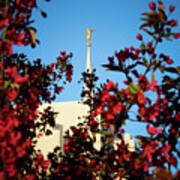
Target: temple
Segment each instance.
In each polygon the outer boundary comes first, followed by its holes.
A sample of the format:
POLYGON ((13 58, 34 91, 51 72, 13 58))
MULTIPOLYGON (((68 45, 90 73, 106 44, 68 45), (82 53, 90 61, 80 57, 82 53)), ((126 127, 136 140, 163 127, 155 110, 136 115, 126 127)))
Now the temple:
MULTIPOLYGON (((88 105, 83 104, 83 99, 82 101, 78 101, 58 102, 52 103, 50 106, 53 108, 54 112, 58 112, 58 114, 55 120, 56 124, 55 128, 53 129, 52 130, 53 134, 48 136, 43 135, 43 136, 39 138, 37 145, 37 149, 40 149, 44 155, 46 155, 50 152, 52 152, 55 147, 58 146, 63 147, 63 145, 65 141, 64 137, 65 131, 69 129, 71 125, 73 127, 85 119, 83 117, 88 115, 89 109, 88 105)), ((91 64, 91 54, 90 50, 91 46, 91 34, 93 30, 88 28, 86 32, 87 38, 87 53, 86 72, 88 73, 92 73, 91 64)), ((128 144, 129 142, 130 149, 128 150, 133 151, 134 151, 135 146, 134 144, 134 140, 131 140, 130 135, 126 133, 124 137, 128 144)), ((96 150, 100 149, 101 145, 101 139, 100 135, 97 135, 96 139, 97 139, 95 146, 98 149, 96 150)), ((46 108, 50 104, 44 104, 40 107, 40 111, 41 111, 46 108)))
MULTIPOLYGON (((87 116, 88 110, 89 112, 89 108, 87 105, 83 104, 83 101, 78 101, 77 99, 77 101, 57 102, 51 104, 50 106, 53 108, 54 112, 58 112, 58 114, 55 120, 56 124, 56 128, 52 129, 53 134, 48 136, 43 135, 43 136, 39 138, 37 145, 37 149, 40 149, 45 156, 49 153, 47 152, 52 152, 55 147, 58 146, 63 147, 65 140, 63 137, 66 130, 67 130, 71 127, 69 126, 74 126, 81 122, 82 121, 84 116, 87 116)), ((86 68, 86 72, 90 73, 92 72, 91 68, 91 64, 90 43, 92 30, 88 28, 86 32, 87 38, 87 57, 86 68)), ((43 104, 40 108, 40 112, 41 111, 50 105, 48 104, 43 104)))

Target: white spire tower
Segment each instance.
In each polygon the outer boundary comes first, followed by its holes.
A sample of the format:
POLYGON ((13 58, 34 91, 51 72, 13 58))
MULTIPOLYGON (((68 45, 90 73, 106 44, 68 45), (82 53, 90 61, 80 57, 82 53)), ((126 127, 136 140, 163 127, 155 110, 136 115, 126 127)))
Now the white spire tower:
MULTIPOLYGON (((90 49, 91 45, 90 40, 91 42, 91 34, 93 31, 93 30, 89 28, 88 27, 86 31, 87 41, 87 56, 86 69, 86 73, 88 73, 90 75, 92 73, 91 64, 91 54, 90 49)), ((89 87, 87 86, 87 82, 85 84, 84 90, 85 88, 85 91, 90 91, 89 87)), ((88 97, 88 95, 85 95, 84 100, 86 101, 88 97)), ((92 96, 92 92, 90 92, 91 94, 92 96)), ((87 80, 88 82, 88 79, 86 79, 87 80)), ((88 78, 87 76, 86 78, 88 78)))
POLYGON ((90 46, 87 46, 87 58, 86 71, 87 73, 91 73, 92 72, 91 65, 91 59, 90 46))
POLYGON ((86 71, 87 73, 91 73, 92 72, 91 65, 91 56, 90 51, 91 43, 90 45, 91 38, 91 34, 93 31, 93 30, 88 28, 86 31, 87 39, 87 60, 86 71))

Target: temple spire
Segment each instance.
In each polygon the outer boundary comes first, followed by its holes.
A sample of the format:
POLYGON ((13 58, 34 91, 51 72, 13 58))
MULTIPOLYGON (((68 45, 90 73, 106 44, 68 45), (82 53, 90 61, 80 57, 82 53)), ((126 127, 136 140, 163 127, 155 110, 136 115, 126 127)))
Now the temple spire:
MULTIPOLYGON (((91 33, 95 30, 93 30, 89 28, 86 30, 87 40, 87 57, 86 72, 89 76, 87 76, 87 82, 93 80, 90 78, 92 72, 91 65, 91 54, 90 50, 91 44, 91 33)), ((84 99, 85 101, 89 100, 90 106, 89 105, 90 111, 89 111, 90 113, 92 106, 93 108, 93 91, 92 86, 90 90, 90 87, 89 89, 86 83, 85 85, 85 91, 89 92, 89 96, 87 95, 85 95, 84 99)), ((96 141, 94 145, 94 149, 95 147, 99 152, 101 148, 101 134, 98 134, 97 132, 96 137, 96 141)), ((95 119, 100 122, 100 116, 95 119)), ((100 129, 102 128, 100 127, 99 127, 100 129)))
POLYGON ((87 73, 91 73, 92 72, 91 65, 91 54, 90 49, 91 45, 90 40, 91 42, 91 34, 94 30, 87 28, 86 32, 87 38, 87 58, 86 71, 87 73))
POLYGON ((89 99, 89 95, 91 95, 92 97, 92 93, 89 86, 90 81, 90 77, 89 74, 90 76, 92 72, 91 65, 91 54, 90 49, 91 45, 90 41, 91 43, 91 34, 93 31, 93 30, 89 28, 88 27, 86 31, 87 43, 87 57, 86 68, 85 72, 87 73, 85 77, 85 81, 84 90, 87 92, 85 93, 89 92, 90 93, 88 96, 88 94, 85 95, 84 100, 87 101, 85 100, 89 99))

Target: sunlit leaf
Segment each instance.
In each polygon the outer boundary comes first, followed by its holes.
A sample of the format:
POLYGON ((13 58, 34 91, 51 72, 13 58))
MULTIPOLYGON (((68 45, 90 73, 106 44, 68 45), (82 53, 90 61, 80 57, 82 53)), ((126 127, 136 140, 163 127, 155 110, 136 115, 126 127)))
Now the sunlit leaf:
POLYGON ((146 48, 145 44, 143 42, 140 46, 141 51, 142 50, 145 50, 146 48))
POLYGON ((168 37, 166 37, 166 40, 171 41, 172 41, 172 39, 168 37))
POLYGON ((128 87, 130 91, 131 94, 133 95, 137 93, 139 90, 140 92, 140 86, 136 85, 135 83, 131 82, 128 87))
POLYGON ((147 17, 142 17, 144 18, 140 18, 140 20, 144 21, 148 21, 150 19, 147 17))
POLYGON ((149 67, 149 63, 146 58, 143 58, 143 61, 147 67, 148 65, 149 67))
POLYGON ((30 28, 29 31, 31 36, 32 44, 35 45, 36 41, 36 33, 34 29, 32 28, 30 28))
POLYGON ((4 84, 4 89, 9 88, 7 87, 11 84, 11 80, 7 80, 9 81, 5 81, 4 84))

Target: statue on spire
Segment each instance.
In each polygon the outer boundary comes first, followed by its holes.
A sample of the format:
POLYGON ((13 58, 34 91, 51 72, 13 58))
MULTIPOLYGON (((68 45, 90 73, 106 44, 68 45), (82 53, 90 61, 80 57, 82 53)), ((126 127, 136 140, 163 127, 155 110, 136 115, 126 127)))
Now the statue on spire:
POLYGON ((89 28, 88 27, 86 31, 87 39, 87 46, 90 47, 92 45, 90 44, 91 38, 91 34, 94 30, 89 28))

